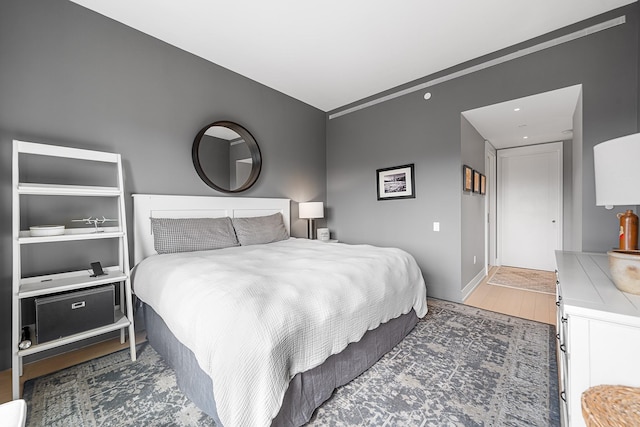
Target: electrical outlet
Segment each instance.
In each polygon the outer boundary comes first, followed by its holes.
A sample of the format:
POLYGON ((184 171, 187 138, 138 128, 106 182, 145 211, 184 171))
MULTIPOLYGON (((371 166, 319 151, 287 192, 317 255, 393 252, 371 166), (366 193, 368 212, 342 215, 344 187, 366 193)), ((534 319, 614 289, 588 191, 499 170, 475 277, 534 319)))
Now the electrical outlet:
POLYGON ((477 257, 475 255, 473 258, 473 262, 475 265, 477 261, 477 257))
POLYGON ((433 231, 437 232, 440 231, 440 223, 438 222, 434 222, 433 225, 433 231))

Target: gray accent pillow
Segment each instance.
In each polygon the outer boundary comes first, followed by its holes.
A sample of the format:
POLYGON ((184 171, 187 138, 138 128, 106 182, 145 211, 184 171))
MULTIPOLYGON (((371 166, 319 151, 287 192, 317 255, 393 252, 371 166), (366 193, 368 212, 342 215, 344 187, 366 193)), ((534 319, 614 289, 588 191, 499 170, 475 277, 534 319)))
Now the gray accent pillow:
POLYGON ((235 246, 239 246, 230 217, 221 218, 151 218, 151 223, 154 240, 154 247, 158 254, 196 251, 218 249, 235 246))
POLYGON ((242 218, 233 218, 232 220, 237 238, 241 245, 251 245, 269 243, 288 239, 289 235, 285 227, 281 213, 277 213, 271 215, 258 217, 242 218))

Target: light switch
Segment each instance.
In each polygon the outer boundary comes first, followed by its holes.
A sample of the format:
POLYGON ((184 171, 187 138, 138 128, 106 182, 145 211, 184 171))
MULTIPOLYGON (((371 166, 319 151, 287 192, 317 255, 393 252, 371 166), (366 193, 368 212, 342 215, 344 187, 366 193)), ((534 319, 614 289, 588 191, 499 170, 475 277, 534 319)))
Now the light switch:
POLYGON ((440 231, 440 223, 438 222, 434 222, 433 225, 433 231, 437 232, 440 231))

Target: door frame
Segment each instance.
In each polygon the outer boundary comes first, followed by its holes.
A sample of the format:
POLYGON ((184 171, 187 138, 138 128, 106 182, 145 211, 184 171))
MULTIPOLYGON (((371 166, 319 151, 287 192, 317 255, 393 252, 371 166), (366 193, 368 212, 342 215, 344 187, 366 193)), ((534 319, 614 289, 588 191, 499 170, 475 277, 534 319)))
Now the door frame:
POLYGON ((497 254, 496 247, 497 243, 496 222, 497 203, 496 202, 496 183, 497 161, 497 151, 489 141, 485 141, 485 153, 486 191, 484 218, 486 218, 485 225, 485 275, 488 276, 490 267, 497 265, 497 254))
POLYGON ((517 156, 522 154, 547 153, 556 153, 556 166, 559 179, 557 193, 558 201, 558 210, 555 214, 555 220, 557 225, 556 246, 561 251, 563 247, 563 191, 563 141, 502 149, 497 151, 497 162, 496 166, 497 174, 497 238, 496 242, 497 248, 497 265, 502 265, 502 251, 503 223, 502 206, 504 185, 501 168, 500 169, 501 158, 517 156))

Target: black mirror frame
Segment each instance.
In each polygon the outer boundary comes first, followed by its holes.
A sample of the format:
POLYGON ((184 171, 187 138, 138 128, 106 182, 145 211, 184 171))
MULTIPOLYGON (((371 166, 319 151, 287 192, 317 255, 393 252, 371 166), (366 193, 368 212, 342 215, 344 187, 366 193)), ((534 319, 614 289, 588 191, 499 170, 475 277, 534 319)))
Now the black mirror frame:
POLYGON ((256 141, 249 131, 242 126, 236 123, 228 121, 217 121, 206 126, 199 131, 194 141, 192 148, 192 160, 197 173, 202 180, 210 187, 218 191, 226 193, 238 193, 246 190, 253 186, 257 180, 261 171, 262 163, 261 153, 258 145, 256 141), (219 126, 227 128, 234 131, 242 137, 246 143, 251 154, 252 162, 252 167, 251 172, 247 180, 239 187, 235 189, 226 189, 219 186, 210 180, 204 171, 201 165, 199 155, 199 148, 202 138, 208 129, 213 126, 219 126))

